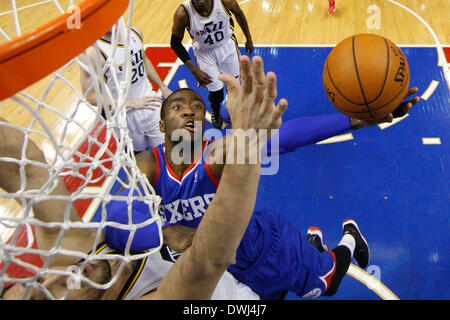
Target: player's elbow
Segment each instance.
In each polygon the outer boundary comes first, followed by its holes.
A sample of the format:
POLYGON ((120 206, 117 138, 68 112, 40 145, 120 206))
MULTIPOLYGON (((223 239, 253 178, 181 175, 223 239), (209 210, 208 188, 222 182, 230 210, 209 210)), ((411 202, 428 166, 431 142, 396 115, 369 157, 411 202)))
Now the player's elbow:
POLYGON ((197 249, 194 243, 191 247, 194 258, 193 260, 194 262, 193 264, 198 271, 206 277, 213 277, 224 272, 231 264, 235 263, 235 252, 226 254, 226 250, 212 250, 205 254, 198 254, 200 253, 197 249))
POLYGON ((216 260, 210 260, 206 261, 202 262, 204 263, 199 263, 195 264, 198 274, 199 274, 205 279, 214 279, 221 276, 227 269, 232 263, 231 260, 227 261, 221 259, 220 261, 216 260))
POLYGON ((234 254, 224 255, 220 255, 212 259, 211 260, 209 264, 213 272, 222 272, 226 270, 230 265, 235 263, 235 254, 233 253, 234 254))

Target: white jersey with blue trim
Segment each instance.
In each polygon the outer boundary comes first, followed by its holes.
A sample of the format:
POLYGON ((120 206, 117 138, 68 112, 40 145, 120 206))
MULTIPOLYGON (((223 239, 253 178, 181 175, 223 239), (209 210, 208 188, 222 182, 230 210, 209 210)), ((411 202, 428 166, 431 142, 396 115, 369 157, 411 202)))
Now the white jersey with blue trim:
MULTIPOLYGON (((152 96, 156 95, 147 76, 144 63, 144 57, 145 53, 141 36, 136 31, 131 29, 129 41, 129 48, 127 53, 124 44, 119 44, 115 49, 111 44, 111 42, 104 39, 100 39, 96 41, 96 46, 105 60, 106 60, 114 54, 114 59, 112 59, 112 66, 109 68, 113 68, 116 74, 119 82, 122 80, 125 75, 124 70, 128 59, 131 59, 131 86, 130 86, 127 99, 136 99, 148 96, 152 96)), ((112 71, 108 68, 104 75, 104 79, 110 90, 114 98, 118 98, 118 90, 112 76, 112 71)))
MULTIPOLYGON (((120 300, 133 300, 138 298, 151 291, 155 290, 181 253, 172 251, 169 247, 163 246, 160 251, 150 254, 149 256, 137 261, 132 273, 129 277, 121 291, 117 299, 120 300)), ((211 300, 260 300, 259 295, 247 286, 239 281, 226 270, 220 279, 211 297, 211 300)), ((117 250, 111 249, 105 242, 96 249, 96 254, 120 254, 117 250)))
POLYGON ((221 0, 212 0, 213 3, 210 14, 206 16, 201 15, 194 6, 191 0, 187 0, 182 4, 189 16, 189 28, 188 30, 191 37, 194 41, 194 46, 204 49, 214 49, 219 47, 226 43, 228 39, 232 36, 234 31, 231 21, 231 14, 221 0))

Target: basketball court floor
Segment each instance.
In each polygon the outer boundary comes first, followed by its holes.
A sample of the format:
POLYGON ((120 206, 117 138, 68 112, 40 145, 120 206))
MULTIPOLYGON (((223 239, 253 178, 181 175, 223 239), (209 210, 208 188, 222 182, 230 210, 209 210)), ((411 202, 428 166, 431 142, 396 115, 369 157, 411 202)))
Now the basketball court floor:
MULTIPOLYGON (((289 107, 284 116, 284 121, 302 117, 323 115, 337 112, 328 101, 322 87, 322 69, 327 55, 335 44, 352 34, 369 32, 379 34, 391 40, 401 48, 407 58, 411 73, 410 87, 417 86, 422 100, 410 111, 409 115, 389 125, 381 125, 350 132, 280 156, 277 163, 268 164, 276 167, 275 173, 261 177, 257 207, 269 207, 286 216, 306 235, 307 227, 316 226, 323 230, 326 244, 332 249, 341 238, 341 223, 349 217, 356 220, 369 243, 371 251, 371 260, 367 270, 362 270, 352 264, 337 294, 332 299, 372 300, 381 299, 432 300, 449 299, 450 243, 448 234, 450 207, 449 173, 448 169, 450 126, 450 80, 448 72, 450 57, 450 30, 446 18, 450 13, 450 0, 337 0, 337 11, 331 15, 327 13, 328 0, 245 0, 239 2, 248 20, 255 47, 254 54, 262 56, 267 71, 274 71, 278 78, 278 97, 289 100, 289 107)), ((169 46, 172 16, 181 1, 174 0, 162 1, 139 0, 135 6, 133 24, 143 30, 147 54, 161 76, 172 90, 182 87, 196 88, 207 102, 207 90, 197 87, 194 77, 176 58, 169 46)), ((0 115, 11 121, 25 121, 11 109, 2 108, 0 115)), ((240 29, 236 25, 236 35, 241 46, 246 41, 240 29)), ((74 108, 67 99, 60 107, 68 112, 74 108)), ((285 299, 293 300, 301 298, 289 293, 285 299)), ((191 43, 186 34, 184 43, 188 49, 191 43)), ((73 78, 79 77, 75 69, 73 78)))

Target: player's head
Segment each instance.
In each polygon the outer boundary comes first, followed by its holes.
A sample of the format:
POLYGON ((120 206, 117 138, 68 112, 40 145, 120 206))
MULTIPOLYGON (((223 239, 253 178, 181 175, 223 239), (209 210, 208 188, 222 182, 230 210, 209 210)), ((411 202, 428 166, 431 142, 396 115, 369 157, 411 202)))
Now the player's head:
MULTIPOLYGON (((61 273, 57 273, 49 272, 38 280, 39 284, 49 292, 53 298, 58 299, 64 298, 66 300, 95 300, 102 299, 108 291, 108 295, 118 296, 121 287, 115 284, 122 283, 119 279, 107 290, 96 288, 81 280, 79 284, 66 275, 61 273)), ((106 284, 112 279, 112 275, 110 263, 106 260, 94 260, 93 262, 85 263, 82 272, 83 276, 91 281, 100 285, 106 284)), ((22 299, 27 290, 22 284, 17 284, 6 291, 3 298, 7 300, 17 300, 22 299)), ((27 298, 31 300, 46 300, 48 297, 41 288, 35 287, 29 291, 27 298)), ((80 267, 82 263, 66 267, 57 267, 50 269, 53 271, 73 271, 80 267)))
POLYGON ((161 113, 160 130, 165 133, 166 138, 171 138, 175 130, 184 130, 194 135, 194 133, 199 133, 195 130, 201 130, 200 135, 202 135, 205 125, 205 116, 206 110, 204 102, 200 95, 190 88, 181 88, 171 93, 164 101, 161 107, 161 113))

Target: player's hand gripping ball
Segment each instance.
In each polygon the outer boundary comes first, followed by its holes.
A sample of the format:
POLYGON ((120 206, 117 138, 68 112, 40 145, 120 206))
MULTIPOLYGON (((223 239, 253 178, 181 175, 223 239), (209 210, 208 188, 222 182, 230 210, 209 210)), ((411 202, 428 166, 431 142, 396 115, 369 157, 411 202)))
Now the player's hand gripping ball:
POLYGON ((391 41, 381 36, 373 34, 358 34, 345 39, 336 45, 327 57, 323 72, 323 82, 325 91, 331 103, 342 113, 350 117, 362 120, 378 120, 384 118, 398 106, 405 97, 409 84, 410 74, 407 60, 401 50, 391 41))

